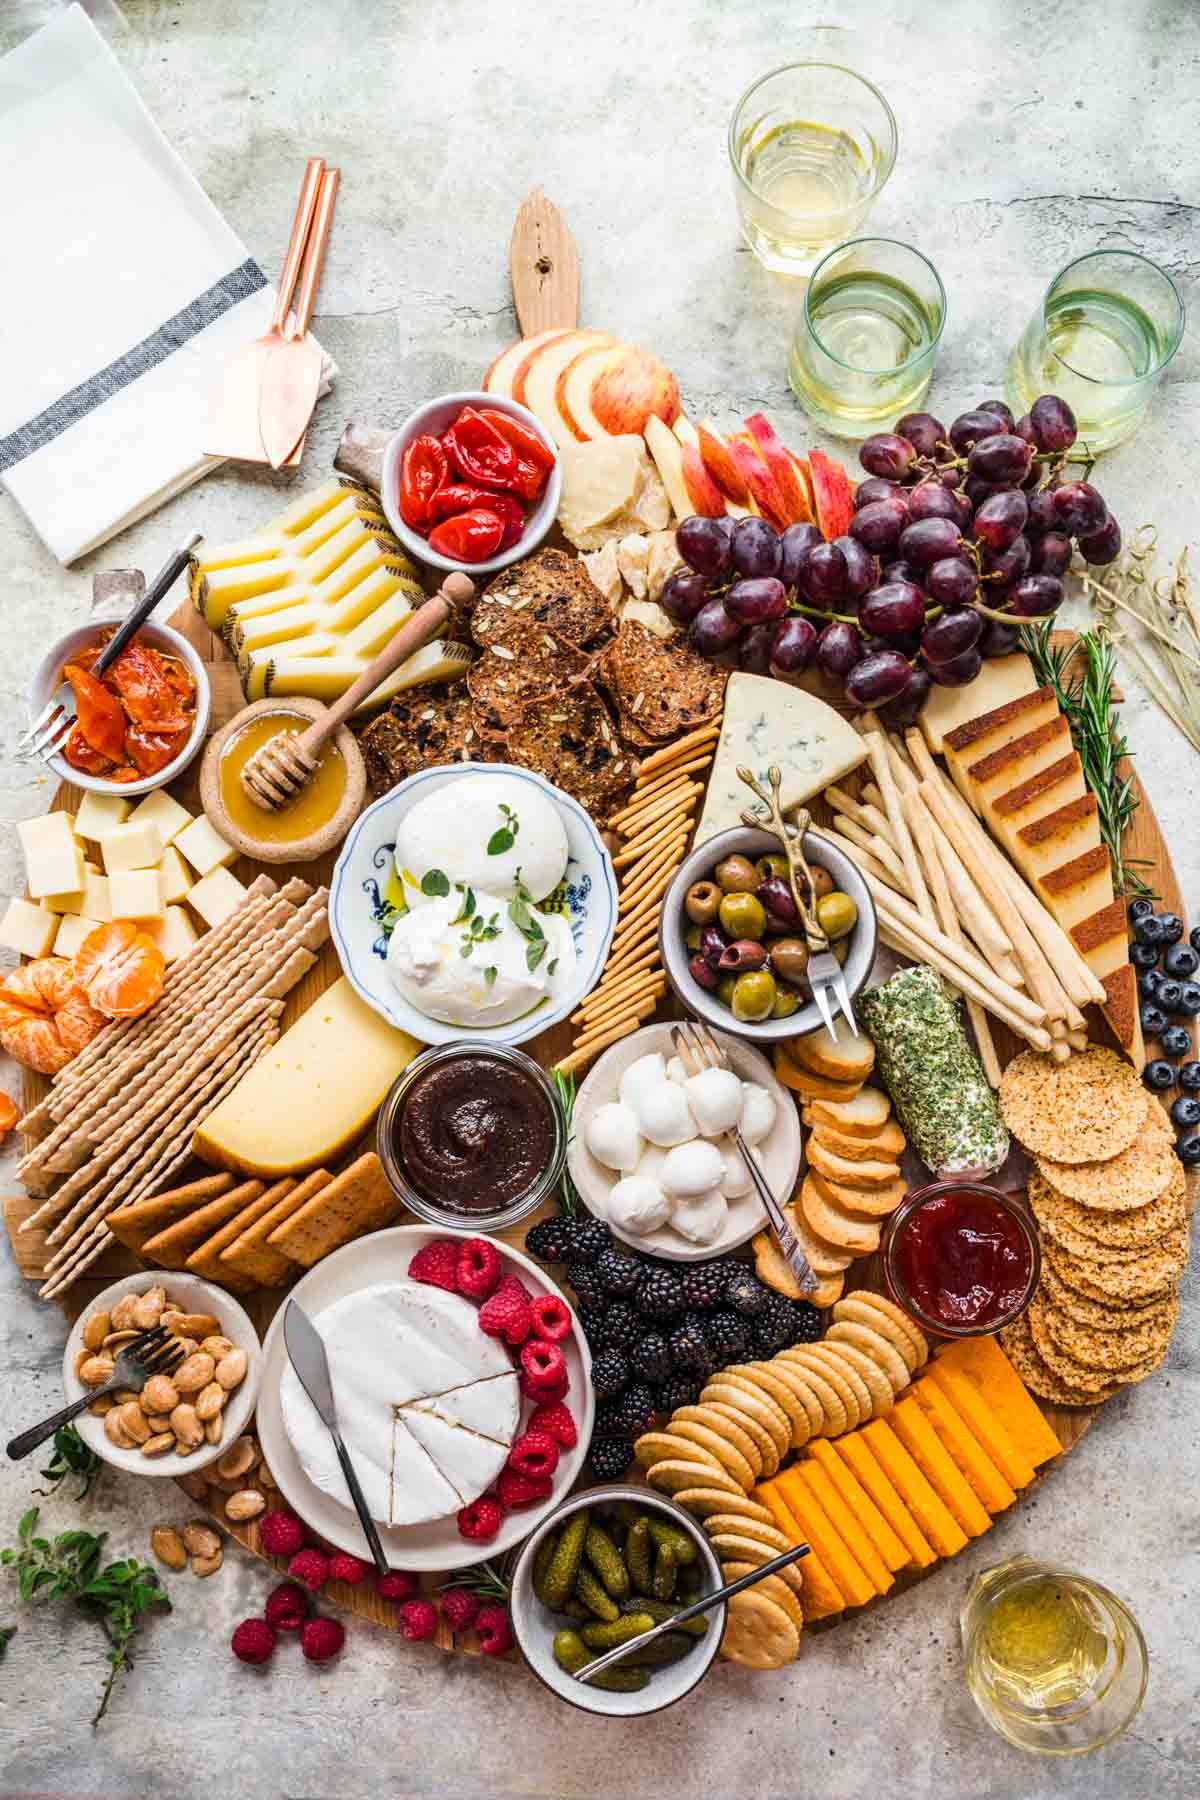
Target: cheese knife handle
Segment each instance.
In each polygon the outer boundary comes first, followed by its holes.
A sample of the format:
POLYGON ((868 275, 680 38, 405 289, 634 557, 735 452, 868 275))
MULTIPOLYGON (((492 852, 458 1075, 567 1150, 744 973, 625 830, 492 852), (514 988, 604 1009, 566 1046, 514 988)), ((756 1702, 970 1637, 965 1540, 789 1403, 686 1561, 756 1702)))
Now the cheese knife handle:
POLYGON ((343 1473, 375 1566, 380 1576, 389 1573, 389 1565, 374 1522, 371 1516, 350 1456, 339 1433, 334 1431, 332 1435, 338 1460, 343 1473))

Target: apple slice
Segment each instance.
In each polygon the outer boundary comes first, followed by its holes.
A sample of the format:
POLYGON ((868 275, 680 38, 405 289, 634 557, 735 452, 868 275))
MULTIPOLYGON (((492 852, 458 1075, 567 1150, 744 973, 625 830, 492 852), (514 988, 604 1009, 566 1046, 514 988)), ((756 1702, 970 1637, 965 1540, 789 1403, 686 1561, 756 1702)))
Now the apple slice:
POLYGON ((746 483, 756 508, 778 530, 784 529, 788 522, 787 509, 772 472, 762 458, 753 439, 746 434, 734 434, 729 440, 729 447, 738 469, 746 483))
POLYGON ((745 424, 762 458, 771 472, 782 497, 788 524, 799 522, 811 522, 812 514, 805 491, 801 485, 790 453, 763 413, 756 413, 745 418, 745 424))
POLYGON ((682 418, 676 421, 674 432, 655 413, 647 419, 644 433, 646 443, 666 490, 676 517, 681 519, 691 515, 693 508, 682 470, 682 445, 677 435, 682 418))
POLYGON ((715 431, 703 422, 698 429, 698 452, 711 479, 726 498, 745 505, 750 499, 750 491, 728 447, 715 431))
MULTIPOLYGON (((572 343, 564 348, 568 361, 585 349, 614 344, 618 340, 611 334, 597 330, 574 329, 570 331, 555 331, 544 338, 540 333, 537 339, 527 340, 530 346, 529 354, 519 363, 513 376, 511 397, 522 404, 530 405, 527 397, 528 381, 536 361, 543 351, 548 352, 550 343, 570 338, 572 343)), ((563 364, 558 362, 552 367, 555 382, 563 364)))
POLYGON ((671 429, 681 443, 690 443, 697 447, 699 446, 699 435, 697 429, 686 415, 682 411, 672 424, 671 429))
MULTIPOLYGON (((669 426, 680 413, 678 384, 674 376, 658 358, 636 348, 622 346, 622 354, 598 372, 589 395, 589 409, 593 426, 588 435, 620 435, 643 432, 649 416, 658 416, 669 426)), ((582 414, 576 413, 582 424, 582 414)))
POLYGON ((481 385, 485 392, 516 399, 515 376, 536 350, 554 339, 565 335, 566 328, 552 328, 519 340, 502 352, 488 368, 481 385))
POLYGON ((573 438, 581 442, 610 435, 641 435, 641 423, 622 433, 610 433, 595 418, 591 406, 592 385, 610 365, 625 354, 628 346, 619 345, 581 350, 560 372, 555 388, 555 404, 573 438))
POLYGON ((613 341, 608 333, 581 330, 567 332, 538 347, 518 371, 512 396, 530 409, 558 443, 577 440, 558 408, 556 396, 560 375, 573 359, 584 352, 613 341))
POLYGON ((697 448, 689 444, 684 444, 680 448, 683 479, 692 503, 693 512, 702 516, 717 517, 723 516, 727 510, 724 497, 708 472, 697 448))
POLYGON ((810 452, 809 460, 814 496, 816 520, 827 542, 847 533, 853 514, 853 498, 848 474, 842 465, 831 460, 821 451, 815 449, 810 452))
POLYGON ((805 495, 809 511, 807 517, 815 522, 815 511, 811 473, 808 464, 794 452, 789 450, 788 454, 796 469, 798 478, 805 495))

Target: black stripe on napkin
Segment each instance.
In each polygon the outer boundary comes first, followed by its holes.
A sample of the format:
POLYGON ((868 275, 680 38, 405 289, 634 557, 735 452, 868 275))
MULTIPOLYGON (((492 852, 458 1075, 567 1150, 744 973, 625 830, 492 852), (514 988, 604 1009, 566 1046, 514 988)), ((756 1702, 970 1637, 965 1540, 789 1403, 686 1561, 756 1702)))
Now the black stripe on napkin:
POLYGON ((227 274, 130 350, 72 390, 9 435, 0 436, 0 472, 10 468, 56 438, 123 389, 154 368, 238 303, 267 286, 267 277, 251 257, 239 267, 227 274))

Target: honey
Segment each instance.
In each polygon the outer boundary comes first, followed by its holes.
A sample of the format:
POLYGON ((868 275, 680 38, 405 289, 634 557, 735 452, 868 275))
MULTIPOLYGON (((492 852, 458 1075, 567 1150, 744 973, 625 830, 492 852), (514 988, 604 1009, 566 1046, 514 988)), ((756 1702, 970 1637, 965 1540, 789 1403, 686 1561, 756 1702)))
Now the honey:
POLYGON ((241 772, 258 749, 285 731, 300 734, 312 722, 308 717, 282 709, 252 719, 232 737, 221 753, 219 775, 221 797, 231 822, 243 833, 264 843, 283 845, 306 839, 331 821, 341 805, 348 784, 345 759, 334 743, 327 743, 321 751, 316 772, 290 803, 274 811, 263 810, 246 794, 241 781, 241 772))

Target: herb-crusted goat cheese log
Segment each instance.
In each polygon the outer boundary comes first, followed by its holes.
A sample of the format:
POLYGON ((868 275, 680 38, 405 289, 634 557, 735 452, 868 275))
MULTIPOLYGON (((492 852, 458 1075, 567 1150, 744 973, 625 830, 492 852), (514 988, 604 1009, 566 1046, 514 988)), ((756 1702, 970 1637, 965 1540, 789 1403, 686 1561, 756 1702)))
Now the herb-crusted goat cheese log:
POLYGON ((916 1153, 939 1177, 982 1175, 998 1170, 1008 1153, 1009 1141, 995 1095, 964 1032, 957 1008, 936 971, 923 964, 902 968, 885 983, 859 996, 856 1005, 877 1050, 877 1071, 891 1095, 901 1124, 916 1153))

